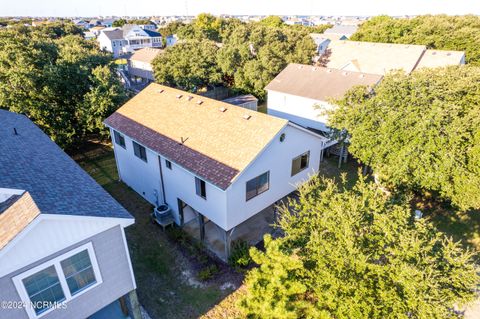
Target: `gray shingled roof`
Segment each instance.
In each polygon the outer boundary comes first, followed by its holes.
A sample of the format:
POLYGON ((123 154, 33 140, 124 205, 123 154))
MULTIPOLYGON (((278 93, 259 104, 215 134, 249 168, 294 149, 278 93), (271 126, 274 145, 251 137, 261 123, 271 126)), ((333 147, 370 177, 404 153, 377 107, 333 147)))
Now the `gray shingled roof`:
POLYGON ((25 116, 0 109, 0 188, 8 188, 25 190, 29 192, 42 213, 51 214, 127 218, 134 218, 117 202, 34 124, 25 116), (18 135, 14 135, 14 127, 17 131, 18 135))
POLYGON ((343 34, 347 36, 349 36, 356 32, 358 28, 358 26, 352 25, 334 25, 334 26, 324 31, 326 32, 323 33, 328 34, 333 34, 331 33, 338 34, 343 34))
POLYGON ((116 29, 112 30, 102 30, 102 32, 109 38, 107 39, 114 40, 119 40, 123 39, 123 30, 121 29, 116 29))

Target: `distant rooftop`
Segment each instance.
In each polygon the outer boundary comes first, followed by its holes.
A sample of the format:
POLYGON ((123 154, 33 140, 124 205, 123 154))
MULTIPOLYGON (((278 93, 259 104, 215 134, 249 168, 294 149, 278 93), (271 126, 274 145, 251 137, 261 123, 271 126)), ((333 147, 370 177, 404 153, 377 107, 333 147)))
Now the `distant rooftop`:
POLYGON ((426 49, 424 45, 414 45, 396 44, 350 41, 331 41, 325 55, 326 62, 326 67, 351 71, 363 72, 383 75, 392 70, 400 69, 408 73, 414 70, 421 56, 426 49))
POLYGON ((254 96, 250 94, 246 95, 242 95, 229 98, 223 100, 223 102, 235 105, 242 105, 249 102, 258 102, 258 99, 254 96))
POLYGON ((363 72, 383 75, 392 70, 402 70, 410 74, 414 69, 424 67, 435 67, 461 64, 464 59, 464 51, 429 50, 423 45, 401 44, 367 42, 353 41, 338 41, 332 40, 329 44, 324 56, 326 63, 326 67, 351 71, 363 72))
POLYGON ((358 27, 359 26, 353 25, 334 25, 334 26, 324 31, 326 32, 323 33, 328 34, 337 34, 344 35, 348 37, 349 37, 357 31, 358 27))
POLYGON ((340 98, 351 88, 358 85, 363 85, 371 87, 375 86, 382 79, 381 75, 372 74, 326 68, 292 63, 287 66, 278 76, 267 85, 265 89, 321 101, 327 101, 332 98, 340 98))
POLYGON ((129 60, 138 61, 147 63, 151 63, 156 56, 164 52, 164 50, 156 48, 142 48, 142 49, 135 51, 133 55, 129 58, 129 60))
POLYGON ((451 65, 459 65, 465 63, 465 53, 462 51, 457 51, 435 50, 426 50, 419 62, 416 68, 417 69, 428 67, 428 68, 441 67, 451 65))

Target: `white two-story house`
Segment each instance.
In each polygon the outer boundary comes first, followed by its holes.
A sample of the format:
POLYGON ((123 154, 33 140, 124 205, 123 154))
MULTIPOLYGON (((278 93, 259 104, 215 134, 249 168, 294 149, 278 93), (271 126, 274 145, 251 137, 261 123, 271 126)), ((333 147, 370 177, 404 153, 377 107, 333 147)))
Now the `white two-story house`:
POLYGON ((71 319, 98 318, 124 319, 129 318, 140 319, 140 312, 136 292, 136 286, 124 229, 134 223, 134 218, 34 124, 24 115, 0 110, 0 217, 0 300, 1 304, 0 319, 52 319, 67 318, 71 319))
POLYGON ((336 99, 340 98, 349 90, 356 86, 362 85, 372 88, 382 80, 382 75, 378 75, 365 73, 332 69, 292 63, 288 65, 285 69, 266 86, 267 94, 267 110, 268 114, 291 121, 306 128, 328 133, 330 131, 328 127, 328 115, 326 112, 334 109, 336 105, 332 104, 332 99, 336 99))
POLYGON ((158 48, 162 47, 162 37, 160 33, 148 29, 144 29, 138 25, 125 25, 121 28, 111 28, 103 29, 98 36, 97 40, 101 49, 114 53, 113 54, 115 58, 123 54, 134 52, 136 50, 144 48, 158 48))
POLYGON ((212 222, 225 234, 225 254, 229 254, 229 236, 236 227, 285 196, 296 190, 296 184, 308 179, 309 175, 318 171, 322 152, 326 139, 289 121, 212 99, 153 83, 138 94, 103 122, 110 128, 120 179, 154 205, 167 204, 172 209, 177 224, 181 225, 195 218, 212 222))
POLYGON ((163 53, 163 50, 158 48, 144 48, 136 51, 128 60, 128 72, 131 79, 137 83, 140 82, 150 82, 154 81, 154 74, 153 69, 152 62, 158 55, 163 53))

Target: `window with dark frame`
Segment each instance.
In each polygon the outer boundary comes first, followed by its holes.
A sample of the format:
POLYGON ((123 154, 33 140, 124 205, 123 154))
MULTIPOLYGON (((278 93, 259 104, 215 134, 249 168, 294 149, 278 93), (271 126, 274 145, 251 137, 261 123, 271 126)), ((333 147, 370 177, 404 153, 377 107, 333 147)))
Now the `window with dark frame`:
POLYGON ((268 190, 269 188, 269 171, 268 171, 264 173, 246 182, 246 200, 247 201, 268 190))
POLYGON ((133 145, 134 152, 135 156, 136 156, 146 162, 147 162, 147 158, 146 151, 145 147, 139 144, 134 141, 132 141, 133 145))
POLYGON ((124 136, 119 133, 120 132, 114 131, 114 137, 115 143, 119 145, 124 148, 126 148, 125 140, 124 136))
POLYGON ((291 176, 293 176, 297 174, 305 169, 309 166, 309 157, 310 151, 309 151, 305 153, 299 156, 298 156, 292 160, 291 176))
POLYGON ((172 164, 169 160, 165 160, 166 167, 169 169, 172 169, 172 164))
POLYGON ((205 181, 202 180, 196 177, 195 178, 196 194, 201 197, 205 199, 206 199, 206 185, 205 181))

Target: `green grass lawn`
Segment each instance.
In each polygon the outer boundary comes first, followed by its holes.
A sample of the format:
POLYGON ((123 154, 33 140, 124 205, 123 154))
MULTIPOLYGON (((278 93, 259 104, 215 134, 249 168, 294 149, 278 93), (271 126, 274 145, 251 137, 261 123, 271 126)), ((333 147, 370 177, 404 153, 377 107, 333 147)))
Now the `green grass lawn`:
POLYGON ((135 217, 135 224, 126 228, 126 234, 137 284, 137 290, 140 302, 153 318, 197 318, 205 314, 210 309, 231 293, 231 291, 224 291, 219 288, 221 281, 211 283, 207 282, 200 288, 188 284, 182 272, 188 270, 195 276, 195 271, 176 243, 172 242, 162 230, 150 220, 151 205, 123 183, 118 181, 118 176, 113 152, 107 145, 102 147, 74 155, 74 159, 103 187, 135 217))

